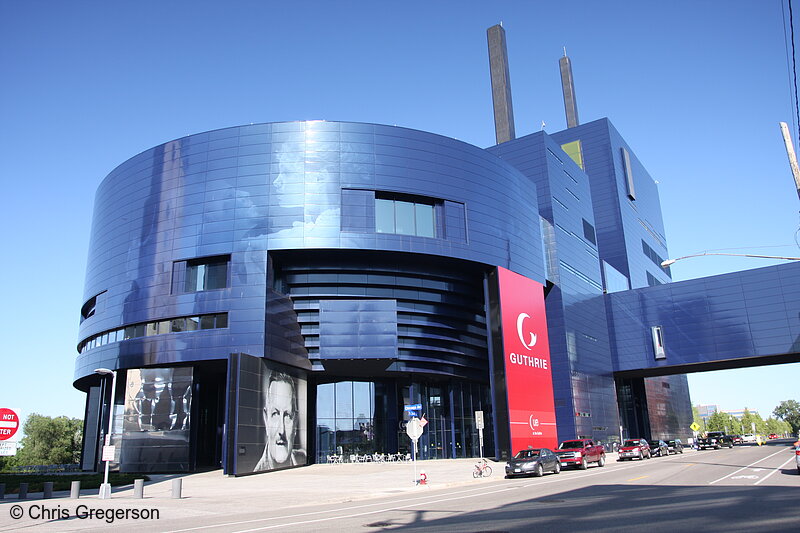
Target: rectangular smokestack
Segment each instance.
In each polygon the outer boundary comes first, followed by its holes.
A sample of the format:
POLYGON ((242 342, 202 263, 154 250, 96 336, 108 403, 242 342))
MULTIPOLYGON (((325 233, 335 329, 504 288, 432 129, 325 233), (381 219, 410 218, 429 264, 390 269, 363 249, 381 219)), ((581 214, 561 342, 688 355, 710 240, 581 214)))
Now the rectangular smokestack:
POLYGON ((500 24, 488 28, 487 32, 494 116, 497 144, 515 139, 515 132, 509 73, 505 31, 500 24))
POLYGON ((567 122, 567 127, 571 128, 579 125, 578 113, 577 108, 571 63, 565 52, 564 57, 560 58, 559 62, 565 110, 567 122))

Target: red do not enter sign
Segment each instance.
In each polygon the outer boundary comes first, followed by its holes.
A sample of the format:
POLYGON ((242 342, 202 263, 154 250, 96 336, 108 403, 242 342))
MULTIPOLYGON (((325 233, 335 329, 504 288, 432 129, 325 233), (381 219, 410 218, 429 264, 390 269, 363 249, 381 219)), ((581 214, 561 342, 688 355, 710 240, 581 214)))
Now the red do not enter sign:
POLYGON ((0 441, 7 440, 13 438, 19 429, 20 421, 18 414, 14 410, 7 408, 0 408, 0 441))

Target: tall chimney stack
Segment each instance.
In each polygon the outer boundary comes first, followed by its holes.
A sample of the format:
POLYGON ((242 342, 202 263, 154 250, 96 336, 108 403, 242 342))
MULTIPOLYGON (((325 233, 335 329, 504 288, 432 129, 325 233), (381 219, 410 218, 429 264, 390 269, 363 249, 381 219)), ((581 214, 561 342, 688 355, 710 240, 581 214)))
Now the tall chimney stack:
POLYGON ((560 58, 559 63, 561 78, 564 103, 567 122, 567 127, 571 128, 579 125, 577 106, 575 94, 574 83, 570 59, 566 56, 566 51, 564 48, 564 56, 560 58))
POLYGON ((497 144, 515 139, 515 132, 508 63, 505 32, 501 24, 488 28, 487 33, 494 116, 497 144))

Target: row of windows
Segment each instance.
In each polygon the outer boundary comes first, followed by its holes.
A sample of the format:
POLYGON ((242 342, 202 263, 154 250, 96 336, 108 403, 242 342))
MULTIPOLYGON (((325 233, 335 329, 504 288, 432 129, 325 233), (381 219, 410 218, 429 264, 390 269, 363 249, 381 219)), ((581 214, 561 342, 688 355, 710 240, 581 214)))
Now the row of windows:
POLYGON ((434 203, 426 199, 405 200, 381 194, 376 194, 375 203, 375 229, 377 233, 387 233, 435 238, 435 222, 434 203))
POLYGON ((171 333, 223 328, 228 328, 228 313, 219 313, 187 317, 183 317, 135 324, 98 334, 89 338, 78 346, 79 353, 110 343, 137 338, 171 333))
POLYGON ((661 263, 665 260, 657 253, 642 239, 642 246, 644 254, 652 261, 658 266, 661 267, 661 263))
POLYGON ((660 281, 648 271, 646 274, 647 278, 648 286, 655 286, 660 285, 663 283, 660 281))
MULTIPOLYGON (((226 288, 230 286, 229 276, 231 255, 225 255, 178 261, 173 262, 172 294, 192 293, 202 291, 226 288)), ((95 315, 99 298, 106 290, 89 299, 81 308, 81 322, 95 315)))

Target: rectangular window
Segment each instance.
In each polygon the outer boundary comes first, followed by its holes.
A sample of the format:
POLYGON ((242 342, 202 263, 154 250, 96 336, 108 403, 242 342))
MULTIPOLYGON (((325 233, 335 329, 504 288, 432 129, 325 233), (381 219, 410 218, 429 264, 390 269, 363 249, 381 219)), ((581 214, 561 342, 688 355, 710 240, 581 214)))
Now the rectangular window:
POLYGON ((623 162, 623 167, 626 183, 627 195, 630 200, 636 200, 635 194, 634 181, 632 171, 630 155, 626 148, 622 146, 621 150, 623 162))
POLYGON ((230 255, 220 256, 196 259, 186 261, 184 291, 187 293, 226 288, 228 285, 228 274, 230 259, 230 255))
POLYGON ((416 235, 426 237, 434 237, 435 232, 434 205, 418 204, 414 204, 415 212, 415 219, 416 235))
POLYGON ((583 170, 584 168, 584 164, 582 150, 582 145, 580 139, 572 142, 561 145, 561 147, 568 156, 583 170))
POLYGON ((595 245, 597 244, 596 239, 595 229, 589 222, 582 218, 583 224, 583 230, 585 239, 595 245))
POLYGON ((399 194, 376 192, 375 205, 375 232, 380 233, 387 233, 425 237, 436 238, 436 200, 399 194))
POLYGON ((394 204, 393 200, 376 198, 375 203, 375 208, 376 230, 379 233, 395 233, 394 212, 394 204))
POLYGON ((413 203, 396 200, 394 203, 395 211, 395 231, 397 234, 410 235, 416 235, 415 228, 414 205, 413 203))

